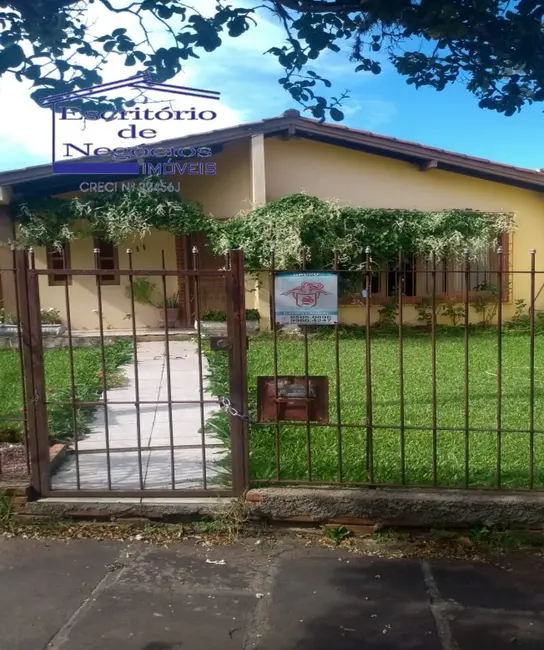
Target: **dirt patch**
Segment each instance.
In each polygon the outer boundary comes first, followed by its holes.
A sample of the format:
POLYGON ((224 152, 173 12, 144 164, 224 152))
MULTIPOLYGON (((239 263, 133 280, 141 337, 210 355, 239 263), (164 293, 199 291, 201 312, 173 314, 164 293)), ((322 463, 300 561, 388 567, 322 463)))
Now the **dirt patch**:
POLYGON ((20 444, 0 443, 0 478, 26 478, 28 474, 26 455, 26 451, 24 445, 20 444))

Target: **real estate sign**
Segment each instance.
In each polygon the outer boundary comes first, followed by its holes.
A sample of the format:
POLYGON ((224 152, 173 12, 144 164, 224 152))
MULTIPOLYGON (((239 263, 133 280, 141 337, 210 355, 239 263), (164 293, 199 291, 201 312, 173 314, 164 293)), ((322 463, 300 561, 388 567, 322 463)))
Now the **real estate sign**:
POLYGON ((328 272, 281 273, 275 274, 275 321, 280 324, 332 325, 338 323, 338 277, 336 273, 328 272))

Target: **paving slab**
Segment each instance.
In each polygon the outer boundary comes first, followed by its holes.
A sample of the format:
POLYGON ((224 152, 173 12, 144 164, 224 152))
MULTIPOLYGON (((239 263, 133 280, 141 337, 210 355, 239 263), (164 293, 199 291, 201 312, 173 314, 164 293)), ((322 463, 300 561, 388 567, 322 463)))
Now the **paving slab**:
POLYGON ((475 607, 508 611, 523 610, 529 612, 539 612, 544 614, 544 558, 536 556, 516 559, 515 571, 508 561, 499 559, 495 563, 470 565, 443 561, 430 563, 439 591, 444 601, 466 607, 475 607))
POLYGON ((67 648, 75 650, 207 650, 229 648, 243 649, 242 643, 245 627, 251 614, 255 599, 249 596, 240 596, 235 600, 228 596, 195 595, 175 602, 167 592, 154 593, 150 598, 143 598, 141 592, 132 592, 119 589, 113 589, 92 604, 84 619, 71 632, 67 648))
POLYGON ((462 650, 541 650, 544 646, 544 617, 531 617, 521 613, 517 614, 506 612, 497 617, 497 612, 468 610, 451 615, 450 623, 454 638, 462 650))
MULTIPOLYGON (((206 449, 206 462, 204 466, 201 448, 174 449, 174 471, 175 487, 179 489, 188 488, 204 488, 204 467, 206 467, 206 475, 207 487, 222 488, 217 479, 216 463, 224 454, 224 450, 206 449)), ((146 474, 145 489, 169 489, 172 485, 172 451, 151 449, 146 474)), ((165 437, 163 444, 169 444, 165 437)))
MULTIPOLYGON (((170 387, 167 378, 166 347, 164 342, 143 342, 138 344, 139 398, 152 403, 140 405, 140 434, 138 438, 138 414, 134 404, 107 404, 109 448, 117 452, 111 458, 112 489, 140 489, 137 452, 121 450, 141 448, 145 489, 168 489, 172 488, 171 471, 171 453, 156 447, 185 446, 198 446, 199 449, 174 449, 174 460, 176 476, 174 489, 203 488, 202 444, 216 444, 220 442, 210 433, 202 434, 202 418, 207 419, 218 406, 193 403, 200 399, 200 373, 196 343, 189 341, 173 341, 170 345, 170 387), (168 399, 169 391, 172 400, 194 402, 169 406, 160 402, 168 399)), ((87 435, 78 442, 80 452, 94 452, 78 454, 82 487, 89 489, 108 489, 106 449, 106 408, 98 408, 95 413, 87 435)), ((135 366, 131 363, 120 369, 126 375, 128 386, 107 390, 109 402, 136 400, 135 366)), ((52 489, 76 489, 76 459, 72 454, 52 478, 52 489)), ((216 460, 225 454, 207 450, 206 473, 212 487, 220 487, 216 460)), ((207 370, 204 358, 202 365, 202 381, 205 381, 207 370)), ((204 393, 204 399, 213 400, 212 395, 204 393)))
POLYGON ((380 650, 442 650, 423 579, 421 568, 417 562, 349 557, 338 553, 336 558, 329 554, 314 553, 305 558, 294 557, 281 563, 270 602, 268 630, 258 647, 263 650, 328 650, 339 648, 347 650, 373 649, 380 650))
POLYGON ((9 539, 0 542, 0 650, 42 650, 91 594, 109 572, 108 566, 115 561, 122 547, 117 543, 87 541, 83 544, 75 542, 67 543, 60 541, 39 542, 31 540, 9 539))
MULTIPOLYGON (((110 464, 109 462, 112 489, 122 490, 139 489, 139 452, 114 451, 109 454, 110 464)), ((108 490, 108 470, 107 455, 103 453, 79 453, 79 464, 80 490, 108 490)), ((77 465, 73 455, 69 461, 62 465, 52 478, 53 489, 77 490, 77 465)), ((150 451, 145 449, 141 452, 143 473, 145 477, 150 451)))
POLYGON ((243 650, 541 650, 544 646, 544 616, 539 585, 544 584, 543 558, 518 555, 489 562, 388 558, 359 556, 342 549, 326 549, 283 535, 276 538, 244 538, 229 546, 206 545, 206 539, 156 546, 140 542, 122 543, 82 540, 70 542, 0 539, 0 650, 204 650, 213 648, 243 650))

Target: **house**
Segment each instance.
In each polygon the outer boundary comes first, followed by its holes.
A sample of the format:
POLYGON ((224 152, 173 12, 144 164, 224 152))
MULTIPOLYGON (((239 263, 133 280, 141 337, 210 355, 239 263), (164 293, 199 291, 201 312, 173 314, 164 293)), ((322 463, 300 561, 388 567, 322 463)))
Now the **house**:
MULTIPOLYGON (((217 174, 171 177, 185 198, 196 200, 216 219, 228 219, 242 210, 303 191, 321 198, 335 198, 349 205, 382 208, 396 208, 435 211, 453 208, 516 213, 517 229, 503 241, 506 269, 529 270, 531 248, 537 248, 536 271, 544 271, 544 252, 539 256, 540 242, 544 242, 544 173, 524 169, 302 117, 293 109, 278 117, 158 143, 166 147, 211 147, 217 174)), ((94 249, 99 249, 99 267, 112 270, 112 277, 106 277, 102 291, 105 327, 128 329, 129 302, 125 295, 126 277, 115 276, 115 268, 127 268, 127 245, 115 247, 97 237, 75 240, 66 250, 66 259, 73 269, 94 269, 94 249)), ((75 196, 83 179, 79 177, 54 174, 49 164, 0 173, 0 241, 5 242, 13 236, 13 203, 34 196, 75 196)), ((179 237, 156 230, 133 254, 134 269, 161 269, 163 250, 167 268, 191 269, 193 245, 199 248, 200 268, 219 268, 223 262, 210 251, 202 234, 179 237)), ((93 275, 72 277, 70 288, 73 328, 97 330, 96 285, 93 275)), ((57 309, 65 315, 65 281, 41 276, 40 284, 41 307, 57 309)), ((513 315, 515 299, 528 300, 531 291, 529 275, 512 273, 504 299, 504 318, 513 315)), ((406 288, 407 303, 413 303, 429 293, 423 260, 411 260, 409 271, 411 279, 406 288)), ((8 312, 14 308, 14 283, 10 251, 4 248, 0 250, 1 287, 3 303, 8 312)), ((201 278, 201 309, 225 310, 224 291, 219 280, 201 278)), ((175 277, 168 277, 168 293, 180 291, 180 321, 183 326, 191 325, 192 287, 175 277)), ((248 284, 247 307, 260 309, 263 325, 269 320, 268 276, 264 275, 258 290, 248 284)), ((359 301, 348 298, 342 300, 341 321, 348 323, 365 323, 366 313, 359 301)), ((35 251, 37 268, 63 268, 64 259, 53 251, 40 249, 35 251)), ((157 315, 152 307, 138 305, 137 327, 155 327, 157 315)), ((388 274, 386 269, 376 280, 374 304, 387 297, 388 274)), ((440 291, 457 296, 463 289, 462 273, 447 286, 439 275, 440 291)), ((537 309, 544 308, 544 292, 540 292, 541 276, 537 276, 537 309)), ((475 269, 470 282, 477 287, 485 277, 475 269)), ((413 305, 407 304, 406 321, 417 318, 413 305)), ((96 181, 112 180, 96 177, 96 181)))

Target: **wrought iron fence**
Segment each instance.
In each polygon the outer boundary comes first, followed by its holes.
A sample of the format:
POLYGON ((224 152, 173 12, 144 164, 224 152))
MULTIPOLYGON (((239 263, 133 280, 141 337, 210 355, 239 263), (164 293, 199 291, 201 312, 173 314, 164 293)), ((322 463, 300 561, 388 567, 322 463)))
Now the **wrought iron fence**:
MULTIPOLYGON (((210 408, 219 409, 220 403, 207 392, 203 333, 201 329, 201 282, 210 277, 222 283, 228 299, 228 331, 232 342, 229 365, 235 400, 243 402, 243 356, 240 351, 242 336, 245 340, 243 263, 237 251, 228 256, 222 269, 199 269, 199 252, 194 248, 192 269, 167 268, 163 251, 161 269, 134 269, 132 249, 127 250, 127 268, 101 268, 98 250, 94 249, 94 268, 72 268, 66 261, 51 268, 37 268, 34 251, 13 251, 13 269, 1 271, 12 273, 16 281, 17 313, 14 317, 21 377, 21 398, 23 417, 0 414, 0 424, 14 421, 24 428, 24 446, 27 451, 28 470, 35 492, 42 496, 106 496, 110 495, 158 497, 181 496, 223 496, 243 493, 246 478, 243 422, 232 421, 230 449, 208 435, 206 422, 210 408), (139 343, 142 333, 138 326, 135 284, 142 277, 157 278, 162 324, 153 331, 165 350, 160 359, 164 366, 153 396, 144 394, 142 387, 142 361, 139 343), (180 334, 170 323, 167 279, 182 280, 191 284, 196 328, 188 343, 195 367, 194 372, 182 373, 173 367, 180 334), (58 288, 57 304, 61 300, 64 332, 55 338, 54 347, 62 349, 62 371, 68 377, 60 390, 50 382, 46 372, 47 337, 42 330, 41 297, 43 288, 52 284, 58 288), (102 278, 122 277, 129 315, 126 331, 112 334, 105 326, 106 299, 102 278), (74 323, 74 300, 81 278, 95 279, 95 291, 90 292, 98 319, 97 333, 77 331, 74 323), (142 423, 147 408, 166 411, 165 438, 161 444, 152 444, 147 416, 145 428, 142 423), (211 457, 218 450, 228 452, 228 472, 218 479, 211 457), (64 465, 59 469, 51 463, 50 448, 60 437, 65 449, 64 465), (120 396, 114 384, 120 366, 130 376, 130 394, 120 396), (122 441, 112 439, 112 413, 119 419, 119 408, 130 415, 122 426, 122 441), (93 375, 89 383, 88 370, 75 361, 81 348, 92 350, 93 375), (96 444, 89 445, 89 423, 96 414, 102 414, 96 444), (162 454, 157 480, 150 478, 152 454, 162 454), (179 417, 190 411, 190 422, 179 417)), ((60 361, 58 355, 51 363, 60 361)))
MULTIPOLYGON (((369 248, 360 271, 341 269, 336 256, 327 272, 349 277, 352 289, 359 279, 359 297, 345 296, 340 300, 344 323, 312 326, 302 322, 298 332, 288 334, 275 321, 275 277, 289 270, 272 267, 256 271, 269 276, 272 334, 249 342, 250 411, 250 469, 253 485, 302 484, 514 489, 544 489, 544 408, 539 408, 544 392, 539 368, 535 367, 535 359, 544 353, 544 320, 538 311, 538 300, 544 286, 544 270, 536 269, 536 251, 530 250, 525 268, 512 268, 510 254, 501 247, 489 258, 494 264, 477 268, 467 250, 460 261, 446 265, 434 255, 414 270, 406 266, 402 250, 384 272, 393 291, 388 296, 379 291, 375 280, 377 268, 369 248), (297 421, 282 418, 278 411, 278 380, 288 375, 305 387, 304 396, 293 395, 292 404, 304 405, 297 421), (330 418, 325 422, 311 416, 309 386, 317 382, 316 374, 329 376, 330 418), (258 386, 258 376, 273 377, 276 417, 262 418, 263 395, 258 386), (418 274, 410 283, 410 295, 406 295, 406 274, 418 274), (354 314, 359 324, 349 328, 350 314, 354 314), (417 285, 430 289, 417 295, 417 285)), ((291 272, 311 271, 303 258, 300 267, 291 272)))
POLYGON ((25 374, 29 369, 29 359, 23 354, 23 333, 21 325, 21 316, 29 311, 28 301, 22 298, 24 279, 17 268, 17 254, 12 250, 11 257, 11 265, 2 269, 3 282, 0 286, 6 293, 9 286, 14 288, 14 304, 8 309, 4 303, 4 293, 0 290, 0 371, 7 381, 3 388, 3 403, 0 409, 0 482, 16 481, 29 478, 30 472, 30 460, 28 399, 25 381, 25 374))

